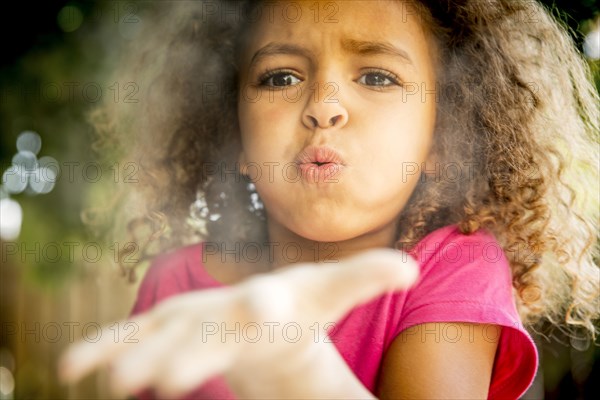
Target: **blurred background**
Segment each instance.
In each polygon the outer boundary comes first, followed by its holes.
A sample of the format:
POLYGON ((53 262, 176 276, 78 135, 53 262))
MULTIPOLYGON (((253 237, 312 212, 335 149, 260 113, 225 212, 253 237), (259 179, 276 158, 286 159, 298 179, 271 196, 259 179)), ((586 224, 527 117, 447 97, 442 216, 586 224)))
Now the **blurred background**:
MULTIPOLYGON (((0 399, 110 398, 105 372, 96 373, 74 386, 61 386, 56 377, 56 359, 66 345, 82 338, 92 342, 105 335, 116 335, 116 329, 104 325, 125 317, 131 309, 138 283, 129 283, 115 261, 119 258, 119 244, 100 241, 96 232, 84 223, 90 196, 101 196, 105 184, 136 185, 136 165, 103 164, 93 153, 94 133, 85 116, 99 101, 109 99, 122 107, 140 107, 137 82, 111 80, 110 73, 122 55, 124 45, 136 36, 144 22, 140 3, 132 1, 78 1, 49 0, 37 3, 11 1, 2 4, 0 63, 0 173, 3 177, 0 193, 0 314, 0 399)), ((542 363, 536 382, 524 398, 537 399, 583 399, 600 398, 600 354, 598 346, 576 342, 556 332, 551 338, 537 337, 542 363)), ((594 71, 596 85, 600 90, 600 7, 597 0, 543 0, 571 29, 571 33, 594 71)))

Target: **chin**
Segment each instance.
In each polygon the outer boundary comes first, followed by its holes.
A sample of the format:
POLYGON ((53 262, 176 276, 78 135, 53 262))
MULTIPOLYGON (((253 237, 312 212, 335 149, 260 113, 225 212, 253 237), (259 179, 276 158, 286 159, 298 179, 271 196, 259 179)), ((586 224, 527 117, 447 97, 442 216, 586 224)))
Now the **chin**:
POLYGON ((347 223, 336 223, 330 219, 323 218, 322 221, 311 223, 302 223, 292 228, 298 228, 296 229, 292 229, 296 234, 306 239, 321 242, 340 242, 352 239, 359 236, 365 232, 349 227, 347 223))

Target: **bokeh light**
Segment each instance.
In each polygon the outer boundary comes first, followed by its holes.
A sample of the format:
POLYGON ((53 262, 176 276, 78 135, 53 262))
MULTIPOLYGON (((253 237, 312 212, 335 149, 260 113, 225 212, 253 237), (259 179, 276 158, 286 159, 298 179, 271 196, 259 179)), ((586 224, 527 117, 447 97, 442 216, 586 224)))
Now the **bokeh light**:
POLYGON ((65 32, 72 32, 78 29, 81 25, 83 21, 83 13, 77 6, 73 5, 67 5, 60 10, 57 16, 57 22, 60 28, 65 32))

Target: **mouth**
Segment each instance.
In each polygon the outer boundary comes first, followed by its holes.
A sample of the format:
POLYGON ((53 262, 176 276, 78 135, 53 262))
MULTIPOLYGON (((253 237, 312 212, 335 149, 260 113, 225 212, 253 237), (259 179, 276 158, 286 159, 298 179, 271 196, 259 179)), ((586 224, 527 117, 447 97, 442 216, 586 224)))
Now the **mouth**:
POLYGON ((296 162, 301 173, 302 178, 305 182, 314 183, 332 183, 337 182, 336 177, 341 173, 345 166, 345 164, 341 156, 337 151, 330 147, 324 146, 313 146, 311 145, 302 150, 296 158, 296 162))

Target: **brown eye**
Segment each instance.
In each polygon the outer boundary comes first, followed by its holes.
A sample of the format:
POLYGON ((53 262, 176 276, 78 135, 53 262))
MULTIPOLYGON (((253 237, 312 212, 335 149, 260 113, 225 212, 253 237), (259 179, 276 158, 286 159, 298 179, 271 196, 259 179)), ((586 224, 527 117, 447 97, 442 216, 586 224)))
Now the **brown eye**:
POLYGON ((274 73, 270 73, 263 77, 260 81, 260 86, 280 87, 284 87, 293 85, 297 84, 301 82, 301 80, 292 74, 288 72, 276 72, 274 73))
POLYGON ((395 75, 381 71, 374 71, 366 73, 359 78, 357 82, 363 85, 368 86, 382 87, 395 86, 400 86, 399 80, 395 75))

